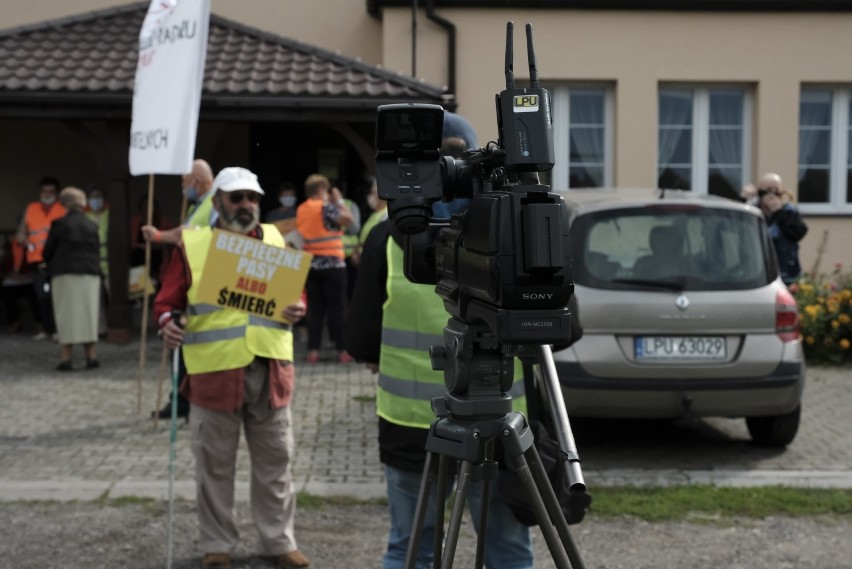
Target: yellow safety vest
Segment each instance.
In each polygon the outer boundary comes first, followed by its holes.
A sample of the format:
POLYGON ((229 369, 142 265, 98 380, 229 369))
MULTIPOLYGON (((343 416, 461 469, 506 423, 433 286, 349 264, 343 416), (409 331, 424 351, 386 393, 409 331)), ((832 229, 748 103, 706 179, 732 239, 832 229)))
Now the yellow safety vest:
POLYGON ((189 208, 187 214, 184 225, 203 227, 211 225, 211 216, 213 212, 212 199, 213 191, 209 190, 206 194, 202 196, 200 200, 189 208))
POLYGON ((106 280, 109 274, 108 259, 108 236, 109 214, 109 209, 104 208, 100 213, 89 211, 85 214, 88 218, 98 225, 98 234, 100 245, 100 267, 103 276, 106 280))
MULTIPOLYGON (((290 326, 254 315, 201 302, 197 296, 212 235, 211 227, 194 228, 184 228, 182 236, 192 281, 188 293, 187 322, 182 350, 188 373, 194 374, 237 369, 249 365, 256 356, 279 360, 293 361, 293 338, 290 326)), ((279 247, 285 247, 284 240, 274 225, 262 224, 263 243, 279 247)))
MULTIPOLYGON (((431 399, 446 395, 443 372, 432 370, 428 350, 430 345, 443 345, 443 329, 449 317, 433 286, 410 283, 403 275, 403 250, 389 237, 387 244, 388 273, 387 282, 387 299, 383 307, 382 336, 377 393, 377 414, 388 421, 406 427, 428 428, 436 418, 431 407, 431 399)), ((526 411, 521 363, 515 359, 514 384, 511 391, 514 411, 526 411)))
POLYGON ((359 244, 363 245, 373 228, 388 217, 388 213, 387 208, 381 209, 383 210, 376 211, 371 214, 363 225, 359 237, 359 244))
POLYGON ((349 208, 353 215, 353 223, 351 224, 343 230, 342 241, 344 248, 344 253, 345 257, 350 257, 354 252, 358 244, 358 234, 360 230, 360 224, 355 222, 357 221, 355 213, 357 206, 351 199, 344 199, 344 204, 349 208))

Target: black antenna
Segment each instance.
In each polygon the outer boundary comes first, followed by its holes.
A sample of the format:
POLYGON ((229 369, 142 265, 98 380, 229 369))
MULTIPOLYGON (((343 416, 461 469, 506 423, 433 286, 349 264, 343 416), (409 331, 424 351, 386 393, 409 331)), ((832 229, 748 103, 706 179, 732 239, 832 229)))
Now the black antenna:
POLYGON ((526 23, 527 48, 528 56, 530 79, 530 88, 539 88, 538 73, 537 74, 535 55, 533 44, 532 31, 532 27, 530 23, 526 23))
POLYGON ((509 21, 507 24, 505 61, 506 89, 515 89, 515 84, 513 70, 513 22, 509 21))

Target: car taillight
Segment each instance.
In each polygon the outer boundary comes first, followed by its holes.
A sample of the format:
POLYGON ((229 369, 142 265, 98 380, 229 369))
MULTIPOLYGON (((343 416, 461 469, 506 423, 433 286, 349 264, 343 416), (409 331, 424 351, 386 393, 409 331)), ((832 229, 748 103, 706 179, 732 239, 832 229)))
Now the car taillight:
POLYGON ((784 289, 778 291, 776 297, 776 332, 779 338, 784 342, 789 342, 797 340, 800 334, 798 308, 795 299, 788 290, 784 289))

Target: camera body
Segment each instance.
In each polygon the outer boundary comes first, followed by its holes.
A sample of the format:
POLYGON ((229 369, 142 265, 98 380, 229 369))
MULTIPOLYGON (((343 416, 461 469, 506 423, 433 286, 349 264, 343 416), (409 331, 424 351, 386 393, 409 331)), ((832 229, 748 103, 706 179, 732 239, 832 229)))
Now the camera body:
POLYGON ((396 239, 404 244, 406 277, 413 282, 434 284, 451 317, 466 323, 487 325, 500 343, 514 345, 567 343, 570 337, 570 316, 567 307, 573 288, 568 242, 569 215, 563 200, 538 181, 538 173, 554 167, 550 94, 538 86, 531 58, 531 88, 515 88, 507 57, 507 88, 496 97, 500 140, 478 150, 466 152, 460 159, 440 155, 444 111, 440 106, 414 103, 385 105, 378 107, 376 139, 376 173, 379 198, 386 200, 396 239), (432 205, 439 200, 449 202, 457 198, 470 198, 468 209, 446 221, 432 218, 432 205))

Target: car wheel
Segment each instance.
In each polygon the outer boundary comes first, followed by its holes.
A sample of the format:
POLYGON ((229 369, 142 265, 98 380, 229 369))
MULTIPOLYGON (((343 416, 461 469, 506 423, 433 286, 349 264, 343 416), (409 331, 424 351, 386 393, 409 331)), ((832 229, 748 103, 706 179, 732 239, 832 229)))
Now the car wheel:
POLYGON ((746 418, 747 427, 752 438, 755 443, 764 446, 785 446, 791 442, 796 436, 800 422, 801 406, 797 406, 792 412, 783 415, 760 417, 750 417, 746 418))

